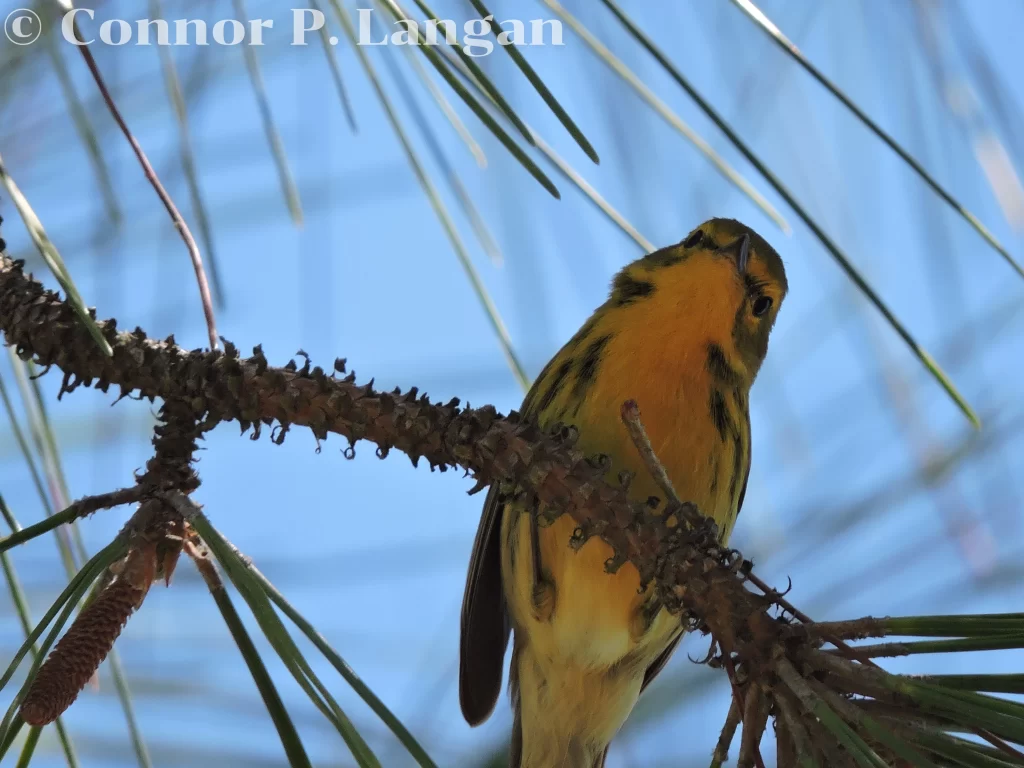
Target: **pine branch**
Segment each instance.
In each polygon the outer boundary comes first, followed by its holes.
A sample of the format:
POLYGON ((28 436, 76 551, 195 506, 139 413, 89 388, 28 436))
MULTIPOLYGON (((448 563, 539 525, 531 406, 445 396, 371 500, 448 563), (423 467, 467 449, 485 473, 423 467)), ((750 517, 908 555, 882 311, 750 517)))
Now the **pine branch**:
MULTIPOLYGON (((628 472, 609 484, 610 462, 605 456, 585 456, 577 447, 577 430, 559 425, 546 432, 514 411, 503 417, 492 407, 460 407, 457 398, 445 404, 434 403, 415 389, 381 393, 370 382, 360 386, 339 359, 330 375, 300 352, 304 365, 270 366, 258 345, 246 359, 226 340, 223 351, 183 350, 170 338, 158 342, 141 331, 119 332, 113 319, 97 323, 114 354, 104 356, 70 306, 22 271, 22 265, 0 253, 0 328, 21 357, 63 370, 62 395, 81 386, 118 387, 122 395, 164 400, 154 456, 138 483, 147 485, 164 526, 160 540, 174 542, 176 559, 185 526, 180 503, 199 482, 190 465, 196 437, 226 421, 235 421, 256 440, 267 426, 274 442, 282 442, 290 427, 308 427, 320 441, 334 433, 348 439, 345 455, 351 458, 360 439, 374 443, 382 459, 394 448, 441 471, 459 466, 476 479, 471 494, 496 483, 547 521, 567 513, 578 523, 571 544, 577 548, 594 535, 603 538, 615 553, 605 566, 613 572, 627 562, 636 567, 644 584, 653 582, 659 601, 691 629, 712 634, 710 661, 727 669, 743 726, 739 765, 761 765, 759 745, 769 718, 781 716, 786 748, 811 746, 831 764, 887 764, 911 758, 917 766, 931 764, 920 754, 995 753, 1012 765, 1024 765, 1024 757, 1006 742, 1024 743, 1024 705, 887 673, 843 641, 899 633, 984 638, 991 634, 1021 633, 1020 617, 921 617, 917 619, 872 619, 816 624, 751 575, 740 554, 718 545, 716 526, 691 504, 678 500, 662 477, 666 500, 631 501, 628 472), (994 746, 983 748, 948 735, 949 725, 927 725, 929 720, 968 728, 994 746), (876 720, 852 697, 871 697, 888 706, 886 719, 876 720), (820 649, 828 642, 837 647, 833 654, 820 649)), ((635 420, 638 450, 647 451, 638 412, 626 406, 625 418, 635 420)), ((658 477, 658 458, 648 451, 651 470, 658 477)))

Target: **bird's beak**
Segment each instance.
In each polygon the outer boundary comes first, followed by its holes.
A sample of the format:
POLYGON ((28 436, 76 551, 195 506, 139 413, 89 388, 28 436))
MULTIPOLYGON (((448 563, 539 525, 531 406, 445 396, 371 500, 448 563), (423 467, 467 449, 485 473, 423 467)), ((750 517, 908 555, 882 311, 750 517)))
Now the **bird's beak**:
POLYGON ((720 251, 734 260, 738 271, 741 275, 745 273, 749 261, 750 245, 750 235, 745 233, 739 238, 731 243, 724 246, 720 251))

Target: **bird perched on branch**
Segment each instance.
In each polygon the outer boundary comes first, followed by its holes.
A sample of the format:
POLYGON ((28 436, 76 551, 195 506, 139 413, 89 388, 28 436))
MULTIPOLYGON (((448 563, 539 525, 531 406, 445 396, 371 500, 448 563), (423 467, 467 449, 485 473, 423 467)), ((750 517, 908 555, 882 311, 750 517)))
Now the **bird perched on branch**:
MULTIPOLYGON (((521 408, 544 428, 559 422, 579 427, 579 450, 611 457, 610 482, 624 469, 635 472, 629 496, 641 500, 660 494, 619 416, 622 403, 631 399, 638 403, 653 447, 679 497, 715 520, 725 543, 744 500, 751 459, 748 393, 767 352, 769 335, 788 287, 782 261, 774 249, 753 230, 732 219, 711 219, 678 243, 630 263, 614 279, 609 297, 539 374, 521 408)), ((509 682, 514 713, 510 768, 602 768, 609 744, 645 688, 665 665, 683 635, 681 621, 658 605, 652 584, 641 593, 638 572, 629 562, 612 575, 604 568, 613 551, 596 536, 575 552, 568 546, 577 523, 567 514, 542 528, 528 508, 509 504, 494 485, 488 493, 472 553, 461 615, 460 702, 465 719, 474 726, 490 716, 500 692, 504 657, 511 629, 515 634, 509 682)))

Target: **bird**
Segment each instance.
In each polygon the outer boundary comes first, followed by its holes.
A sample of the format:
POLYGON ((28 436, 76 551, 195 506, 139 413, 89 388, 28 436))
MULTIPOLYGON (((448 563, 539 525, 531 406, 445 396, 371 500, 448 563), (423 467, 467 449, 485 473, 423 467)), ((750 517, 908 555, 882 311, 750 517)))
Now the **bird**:
MULTIPOLYGON (((623 469, 635 474, 627 492, 637 501, 660 493, 619 415, 626 400, 637 402, 652 446, 677 493, 717 523, 721 544, 728 540, 745 496, 751 461, 749 391, 767 354, 769 336, 788 289, 782 258, 756 231, 734 219, 712 218, 689 233, 681 242, 652 252, 623 267, 613 279, 609 295, 539 374, 523 401, 521 412, 543 428, 572 424, 579 433, 577 447, 587 455, 604 454, 612 459, 606 480, 613 483, 623 469)), ((461 613, 459 686, 461 713, 472 727, 492 714, 501 690, 505 654, 510 635, 514 636, 509 681, 513 718, 509 768, 603 768, 609 745, 645 689, 666 664, 684 634, 681 621, 658 603, 652 584, 642 590, 637 569, 628 562, 612 575, 604 567, 614 551, 595 536, 574 552, 569 545, 577 523, 567 514, 542 527, 530 510, 491 485, 485 501, 470 560, 461 613)))

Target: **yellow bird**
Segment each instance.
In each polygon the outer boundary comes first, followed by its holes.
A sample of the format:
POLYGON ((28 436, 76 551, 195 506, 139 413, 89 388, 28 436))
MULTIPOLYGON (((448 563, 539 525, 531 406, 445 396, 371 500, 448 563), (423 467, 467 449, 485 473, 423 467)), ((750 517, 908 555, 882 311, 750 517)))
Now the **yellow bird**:
MULTIPOLYGON (((719 525, 723 542, 728 538, 744 498, 751 457, 748 393, 767 352, 769 335, 788 287, 783 264, 777 252, 757 233, 733 219, 709 219, 680 242, 628 264, 614 279, 609 297, 542 371, 524 400, 523 411, 544 427, 560 422, 579 427, 581 451, 611 456, 610 482, 624 469, 635 472, 629 495, 640 500, 660 493, 620 420, 623 401, 636 399, 655 451, 681 499, 692 501, 719 525)), ((490 716, 500 692, 504 657, 511 629, 515 631, 509 683, 514 713, 510 768, 602 768, 609 745, 644 689, 667 662, 682 636, 681 623, 656 603, 651 586, 641 594, 637 569, 628 563, 613 575, 604 570, 612 549, 596 536, 575 553, 568 545, 576 523, 568 514, 541 528, 525 508, 507 505, 493 485, 486 499, 471 558, 462 611, 460 662, 460 704, 468 724, 478 725, 490 716)))

